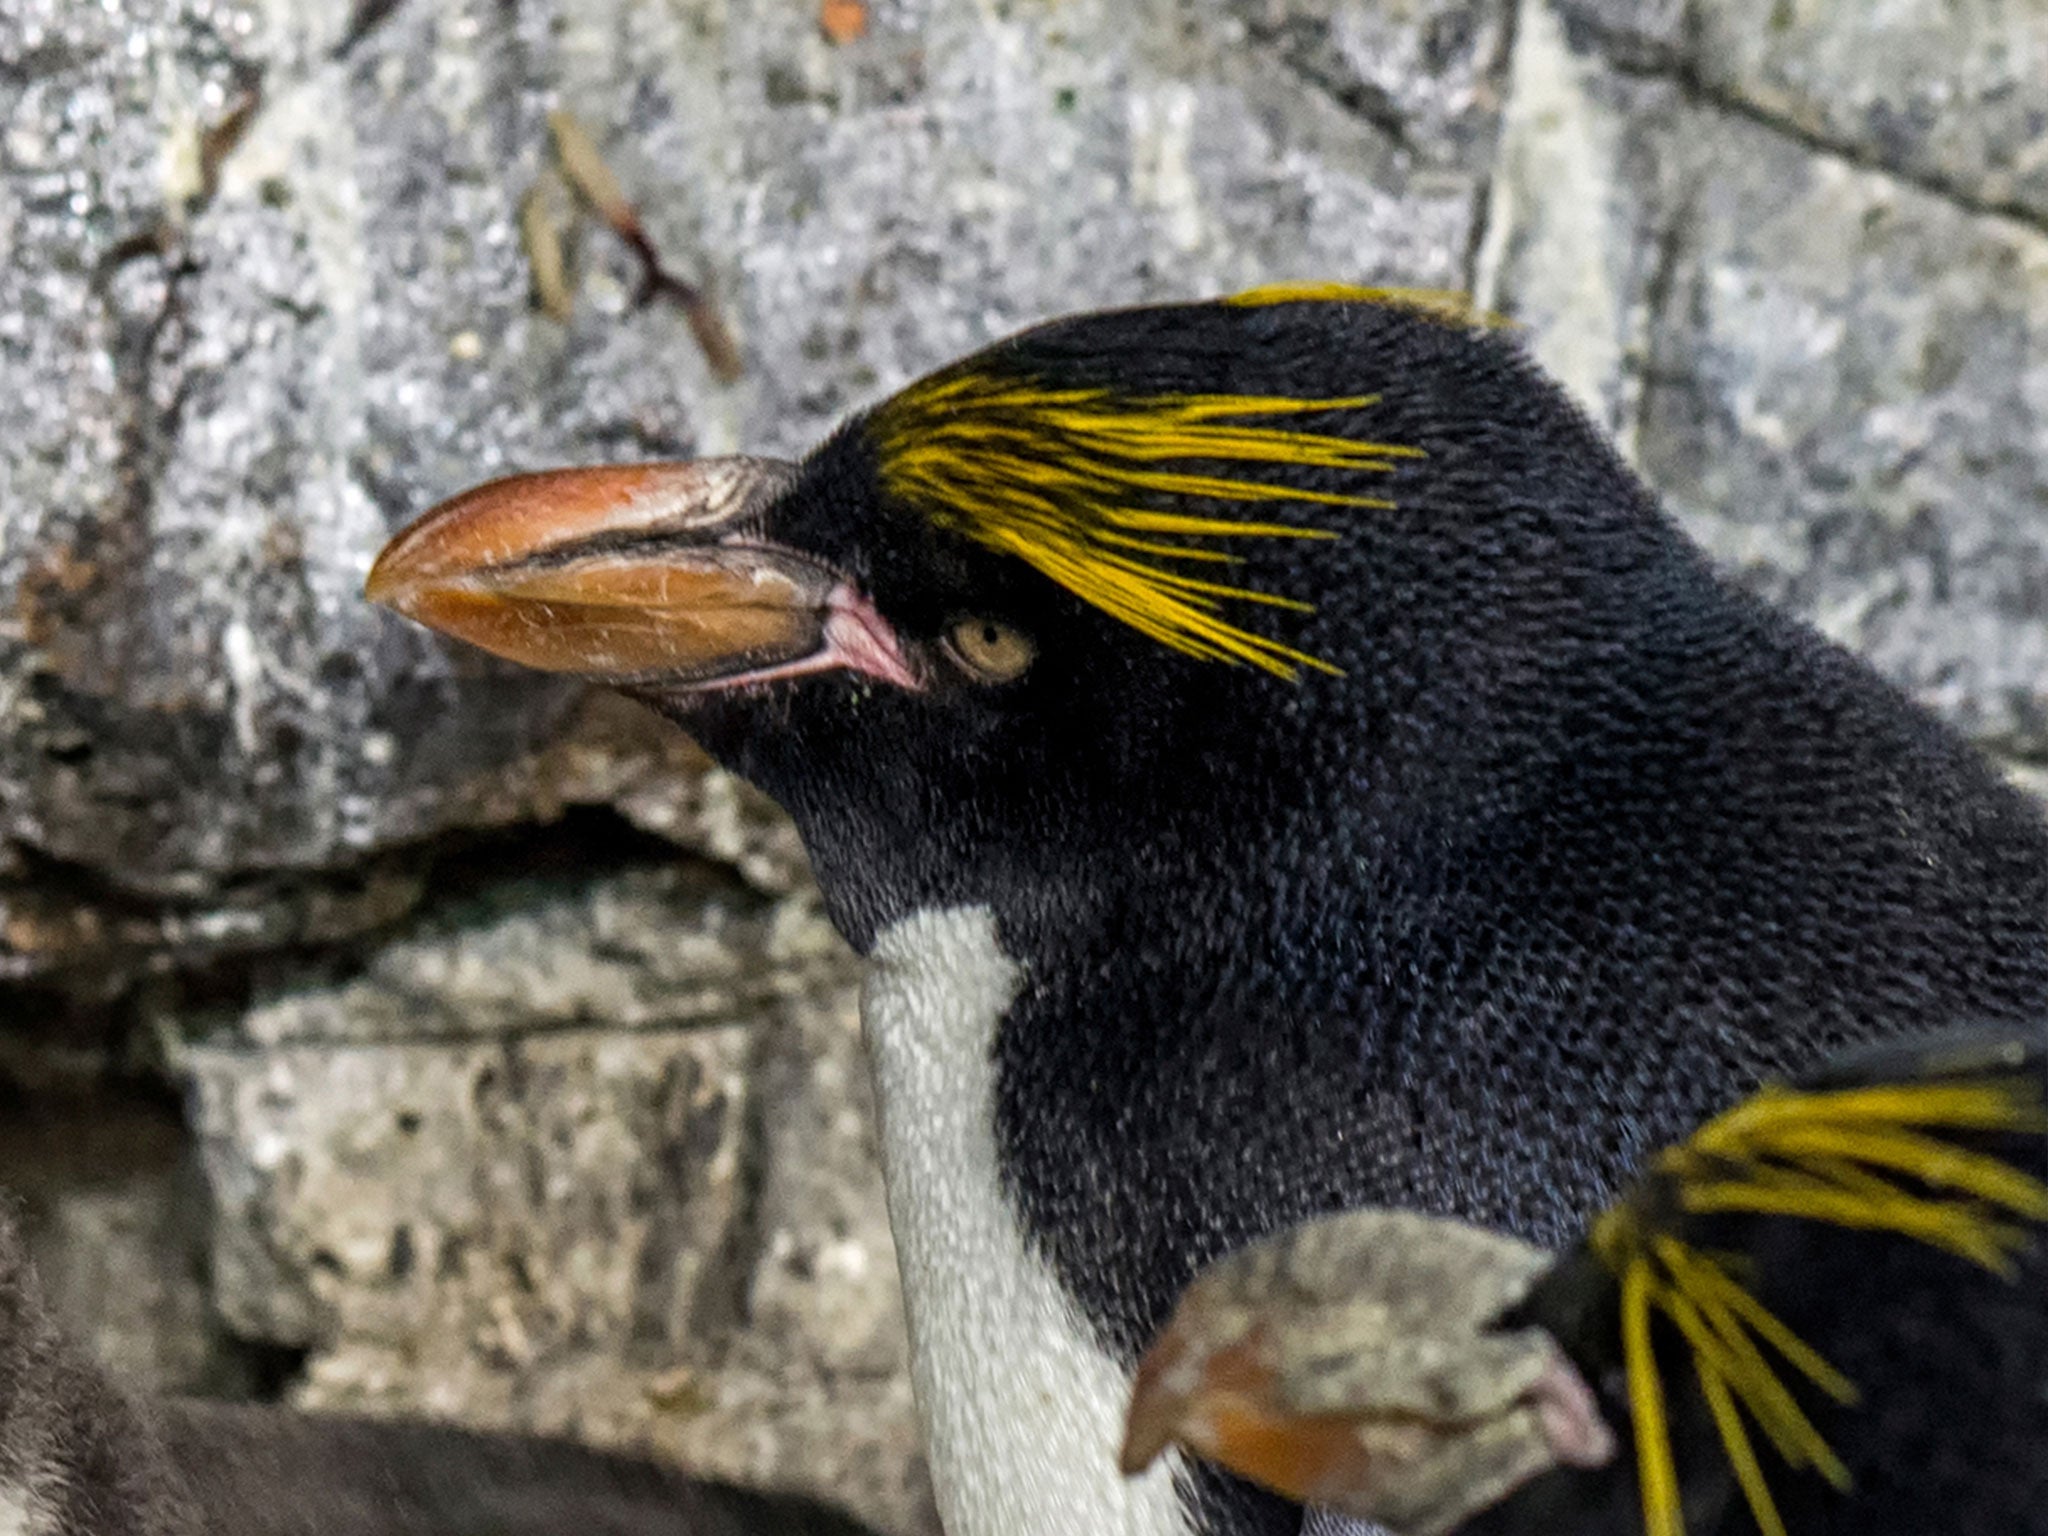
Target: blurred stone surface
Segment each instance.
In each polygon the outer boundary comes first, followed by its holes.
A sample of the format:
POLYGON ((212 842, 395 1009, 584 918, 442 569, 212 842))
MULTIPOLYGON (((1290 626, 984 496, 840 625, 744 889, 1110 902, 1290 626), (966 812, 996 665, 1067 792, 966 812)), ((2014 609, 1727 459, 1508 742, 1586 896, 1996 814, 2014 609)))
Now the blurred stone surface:
POLYGON ((187 1134, 173 1108, 157 1099, 112 1091, 85 1100, 52 1092, 29 1103, 7 1102, 0 1123, 0 1159, 8 1201, 18 1202, 30 1253, 59 1324, 140 1390, 245 1394, 261 1385, 249 1360, 214 1318, 207 1283, 208 1198, 187 1134))
POLYGON ((2048 316, 2048 233, 2009 220, 1982 217, 1916 186, 1800 147, 1749 122, 1704 122, 1687 112, 1671 128, 1686 214, 1669 241, 1637 439, 1638 459, 1714 556, 1776 601, 1805 613, 1996 751, 2038 764, 2048 744, 2048 316))
POLYGON ((1706 89, 1815 143, 1846 152, 1975 208, 2048 220, 2048 11, 2035 0, 1974 0, 1954 6, 1922 0, 1872 0, 1846 7, 1823 0, 1702 0, 1687 48, 1692 67, 1706 89))
MULTIPOLYGON (((1523 5, 1494 199, 1497 221, 1479 273, 1495 304, 1528 320, 1533 348, 1586 403, 1726 570, 1854 648, 2012 765, 2048 762, 2048 295, 2048 222, 2018 196, 1984 191, 2022 157, 2007 106, 2035 125, 2024 152, 2048 142, 2048 91, 2038 73, 1996 92, 1981 77, 1988 59, 2027 59, 2048 42, 2041 12, 1976 8, 1967 26, 1938 6, 1873 5, 1870 29, 1843 27, 1848 13, 1787 3, 1752 21, 1770 36, 1810 30, 1813 54, 1846 75, 1850 34, 1873 58, 1865 92, 1905 79, 1899 40, 1957 32, 1939 62, 2000 102, 1999 112, 1920 140, 1841 130, 1839 144, 1773 118, 1764 97, 1734 99, 1706 80, 1743 81, 1766 64, 1713 43, 1760 6, 1701 4, 1691 37, 1666 28, 1655 4, 1627 16, 1606 0, 1523 5)), ((1940 91, 1939 73, 1914 75, 1913 91, 1940 91)))
POLYGON ((445 646, 361 604, 359 581, 388 531, 439 497, 493 473, 555 461, 802 449, 845 412, 1002 331, 1060 311, 1311 277, 1470 287, 1507 315, 1728 569, 1865 653, 2039 787, 2048 775, 2048 13, 2031 0, 870 0, 867 35, 835 47, 802 0, 358 0, 0 0, 0 1076, 27 1106, 0 1142, 71 1323, 142 1383, 261 1393, 303 1357, 299 1400, 560 1429, 730 1473, 825 1488, 897 1532, 928 1531, 845 956, 824 933, 788 826, 652 717, 445 646), (673 309, 635 307, 630 256, 587 215, 563 228, 575 309, 562 324, 535 309, 517 210, 550 159, 546 113, 561 106, 590 126, 674 269, 709 285, 748 362, 738 384, 718 383, 673 309), (143 1070, 185 1095, 185 1126, 126 1101, 53 1110, 103 1074, 143 1070))
POLYGON ((929 1529, 854 1001, 855 965, 807 892, 773 899, 707 867, 666 864, 585 879, 513 881, 412 922, 359 965, 275 968, 239 1017, 219 1017, 178 1050, 172 1066, 193 1083, 195 1128, 218 1212, 211 1255, 212 1299, 232 1333, 307 1349, 299 1403, 370 1412, 417 1412, 655 1451, 699 1469, 828 1494, 894 1531, 929 1529))

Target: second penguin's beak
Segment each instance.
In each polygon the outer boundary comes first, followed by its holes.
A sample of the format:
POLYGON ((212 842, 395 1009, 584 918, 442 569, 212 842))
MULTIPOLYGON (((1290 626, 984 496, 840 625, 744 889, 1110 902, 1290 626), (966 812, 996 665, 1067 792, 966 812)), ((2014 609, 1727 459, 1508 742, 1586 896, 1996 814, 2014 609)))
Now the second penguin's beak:
POLYGON ((619 685, 685 692, 749 684, 838 668, 914 689, 918 678, 894 632, 850 581, 823 563, 762 536, 763 513, 794 483, 795 467, 773 460, 733 457, 686 462, 551 470, 500 479, 458 495, 427 512, 386 545, 369 574, 365 595, 415 621, 525 666, 619 685))

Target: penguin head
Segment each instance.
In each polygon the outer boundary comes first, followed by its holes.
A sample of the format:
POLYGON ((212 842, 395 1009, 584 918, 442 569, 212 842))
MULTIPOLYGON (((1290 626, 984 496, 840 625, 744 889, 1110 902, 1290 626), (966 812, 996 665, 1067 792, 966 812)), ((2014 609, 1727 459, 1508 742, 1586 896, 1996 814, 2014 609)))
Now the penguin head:
POLYGON ((2048 1034, 2034 1027, 1963 1027, 1844 1053, 1797 1083, 1771 1083, 1652 1156, 1635 1185, 1554 1258, 1504 1235, 1409 1211, 1356 1208, 1285 1230, 1216 1262, 1188 1288, 1137 1369, 1122 1464, 1135 1473, 1173 1442, 1292 1497, 1416 1536, 1454 1531, 1636 1533, 1980 1530, 2013 1528, 2039 1508, 2038 1447, 2048 1415, 2038 1384, 2048 1313, 2040 1298, 2048 1213, 2048 1034))
MULTIPOLYGON (((743 459, 544 472, 485 485, 433 510, 386 548, 368 582, 372 599, 514 660, 603 680, 651 703, 794 814, 841 927, 857 944, 916 907, 988 903, 1013 916, 1111 898, 1119 881, 1170 877, 1195 889, 1244 892, 1251 842, 1340 846, 1374 806, 1452 804, 1461 778, 1499 792, 1531 757, 1500 725, 1642 604, 1614 597, 1617 585, 1661 571, 1682 548, 1597 436, 1501 335, 1427 295, 1288 289, 1228 301, 1089 314, 1030 330, 929 376, 847 423, 799 464, 743 459)), ((1315 883, 1314 869, 1262 871, 1270 880, 1315 883)))

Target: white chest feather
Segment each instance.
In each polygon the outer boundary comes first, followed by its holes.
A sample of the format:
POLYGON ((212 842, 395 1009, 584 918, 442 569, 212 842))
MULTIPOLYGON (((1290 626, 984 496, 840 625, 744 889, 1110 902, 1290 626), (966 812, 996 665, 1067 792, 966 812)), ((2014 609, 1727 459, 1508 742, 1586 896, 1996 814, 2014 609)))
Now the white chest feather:
POLYGON ((1165 1465, 1127 1481, 1115 1467, 1128 1391, 1127 1373, 1099 1349, 1074 1302, 1027 1243, 1000 1178, 994 1136, 994 1032, 1023 981, 1019 968, 1003 951, 987 908, 919 912, 878 937, 863 994, 862 1014, 877 1085, 889 1211, 904 1284, 915 1383, 940 1511, 949 1536, 1184 1536, 1191 1528, 1165 1465))

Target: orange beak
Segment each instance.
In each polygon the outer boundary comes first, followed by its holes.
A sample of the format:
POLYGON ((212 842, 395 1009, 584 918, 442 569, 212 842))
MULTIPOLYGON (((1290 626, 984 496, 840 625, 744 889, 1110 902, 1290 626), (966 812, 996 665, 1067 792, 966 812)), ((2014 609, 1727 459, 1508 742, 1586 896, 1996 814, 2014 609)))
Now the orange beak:
POLYGON ((370 600, 501 657, 544 671, 573 673, 613 684, 687 690, 734 686, 835 669, 864 673, 905 688, 917 688, 917 677, 890 627, 851 583, 822 563, 760 536, 761 514, 792 484, 794 468, 767 459, 729 459, 554 470, 503 478, 456 496, 425 513, 387 545, 370 572, 364 592, 370 600))
POLYGON ((1545 1254, 1511 1238, 1405 1211, 1360 1209, 1304 1223, 1221 1259, 1193 1281, 1137 1368, 1121 1461, 1125 1473, 1140 1471, 1172 1443, 1296 1501, 1364 1518, 1412 1536, 1440 1536, 1549 1469, 1605 1467, 1617 1443, 1596 1395, 1554 1338, 1539 1327, 1496 1327, 1496 1321, 1550 1266, 1545 1254))
POLYGON ((1324 1502, 1372 1477, 1370 1456, 1348 1417, 1335 1414, 1303 1415, 1287 1407, 1259 1329, 1219 1348, 1205 1348, 1179 1316, 1152 1344, 1136 1373, 1120 1463, 1127 1476, 1143 1470, 1170 1445, 1179 1444, 1245 1478, 1300 1502, 1324 1502))

